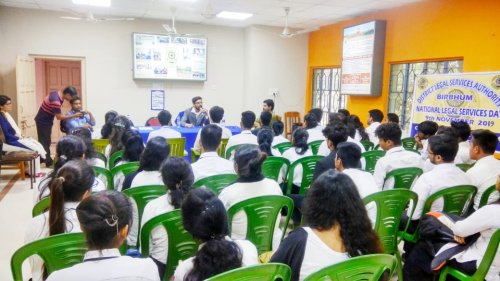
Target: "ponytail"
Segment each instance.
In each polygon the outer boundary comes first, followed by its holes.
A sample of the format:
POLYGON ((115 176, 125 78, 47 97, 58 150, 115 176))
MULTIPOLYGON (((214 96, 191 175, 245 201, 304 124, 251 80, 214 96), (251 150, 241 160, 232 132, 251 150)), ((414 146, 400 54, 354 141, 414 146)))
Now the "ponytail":
POLYGON ((176 209, 180 208, 182 202, 184 198, 189 192, 194 182, 194 176, 190 165, 187 161, 182 158, 178 157, 168 157, 162 165, 160 169, 162 175, 162 179, 165 185, 168 189, 168 199, 170 203, 176 209))
POLYGON ((260 151, 265 153, 269 156, 273 156, 271 148, 272 143, 273 139, 273 134, 271 130, 266 129, 262 129, 258 132, 257 137, 257 139, 259 146, 260 151))
POLYGON ((59 177, 54 179, 49 183, 51 202, 49 210, 49 236, 60 234, 66 232, 65 219, 64 203, 65 201, 63 188, 63 184, 65 180, 64 177, 59 177))

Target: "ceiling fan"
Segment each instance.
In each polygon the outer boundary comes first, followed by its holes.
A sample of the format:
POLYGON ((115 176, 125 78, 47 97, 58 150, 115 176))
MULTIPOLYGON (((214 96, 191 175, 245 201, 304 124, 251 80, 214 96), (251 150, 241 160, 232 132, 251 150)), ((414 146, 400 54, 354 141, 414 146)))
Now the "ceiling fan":
POLYGON ((176 7, 171 7, 172 21, 171 27, 169 24, 162 24, 162 26, 165 30, 167 33, 167 35, 177 35, 179 34, 176 29, 175 26, 175 20, 177 9, 176 7))
POLYGON ((285 12, 285 25, 283 30, 280 35, 283 38, 290 38, 296 35, 304 34, 307 33, 318 30, 320 28, 316 27, 305 29, 299 30, 295 32, 291 32, 288 26, 288 17, 290 10, 289 6, 284 8, 285 12))
POLYGON ((75 11, 71 10, 67 10, 74 16, 62 16, 59 18, 70 20, 76 20, 89 22, 93 23, 107 21, 132 21, 136 19, 131 17, 115 18, 102 17, 104 18, 97 17, 94 17, 93 13, 90 11, 88 11, 84 13, 79 13, 75 11))

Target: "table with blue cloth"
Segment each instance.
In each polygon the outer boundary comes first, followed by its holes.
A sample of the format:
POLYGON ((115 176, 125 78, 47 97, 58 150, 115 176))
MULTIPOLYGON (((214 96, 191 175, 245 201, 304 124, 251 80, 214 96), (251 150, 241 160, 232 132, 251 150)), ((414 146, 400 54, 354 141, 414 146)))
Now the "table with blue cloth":
MULTIPOLYGON (((186 160, 190 161, 191 149, 194 145, 198 132, 203 127, 194 127, 190 128, 173 126, 169 128, 177 131, 181 133, 181 136, 186 139, 185 148, 188 154, 186 160)), ((150 132, 151 132, 162 127, 158 126, 140 126, 135 128, 140 134, 142 138, 144 143, 146 143, 150 132)), ((234 135, 241 133, 241 128, 237 126, 226 126, 231 132, 234 135)))

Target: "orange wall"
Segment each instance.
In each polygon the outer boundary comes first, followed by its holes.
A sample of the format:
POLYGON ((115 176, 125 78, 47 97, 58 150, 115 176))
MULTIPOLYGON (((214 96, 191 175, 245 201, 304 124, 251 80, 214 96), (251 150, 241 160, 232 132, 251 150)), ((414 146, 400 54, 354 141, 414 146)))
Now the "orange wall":
POLYGON ((382 94, 378 97, 348 97, 347 107, 350 112, 359 116, 366 125, 367 111, 373 108, 378 108, 387 113, 390 64, 397 62, 436 60, 451 58, 463 58, 464 62, 463 67, 463 72, 492 71, 500 71, 500 0, 483 0, 479 1, 461 0, 427 0, 420 2, 360 17, 323 27, 319 30, 310 34, 309 41, 309 67, 306 94, 306 111, 311 108, 312 94, 311 76, 312 68, 326 66, 340 66, 342 54, 342 34, 345 27, 373 20, 386 20, 387 24, 382 94))

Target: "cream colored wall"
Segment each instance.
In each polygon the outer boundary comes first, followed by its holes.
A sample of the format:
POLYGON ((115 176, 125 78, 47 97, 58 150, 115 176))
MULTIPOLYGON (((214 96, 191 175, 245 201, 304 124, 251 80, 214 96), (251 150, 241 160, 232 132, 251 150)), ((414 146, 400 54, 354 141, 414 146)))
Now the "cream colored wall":
POLYGON ((88 109, 92 111, 101 124, 105 112, 111 108, 123 114, 130 115, 135 124, 142 125, 148 117, 155 115, 156 111, 150 111, 150 91, 153 87, 166 89, 166 108, 175 115, 190 105, 192 96, 201 95, 204 99, 205 107, 216 105, 224 107, 226 112, 226 124, 238 124, 241 111, 250 109, 260 113, 262 100, 268 98, 267 94, 268 88, 278 88, 287 97, 278 101, 280 109, 297 110, 304 108, 305 72, 307 65, 307 35, 288 40, 283 39, 268 30, 250 27, 246 29, 183 23, 177 24, 177 30, 184 33, 205 35, 208 39, 208 73, 206 82, 166 81, 136 80, 132 79, 132 32, 155 33, 164 33, 161 25, 165 21, 140 19, 130 22, 112 22, 90 23, 59 19, 62 13, 0 7, 0 91, 10 96, 15 96, 15 60, 17 55, 38 55, 80 57, 85 57, 85 85, 88 109))

